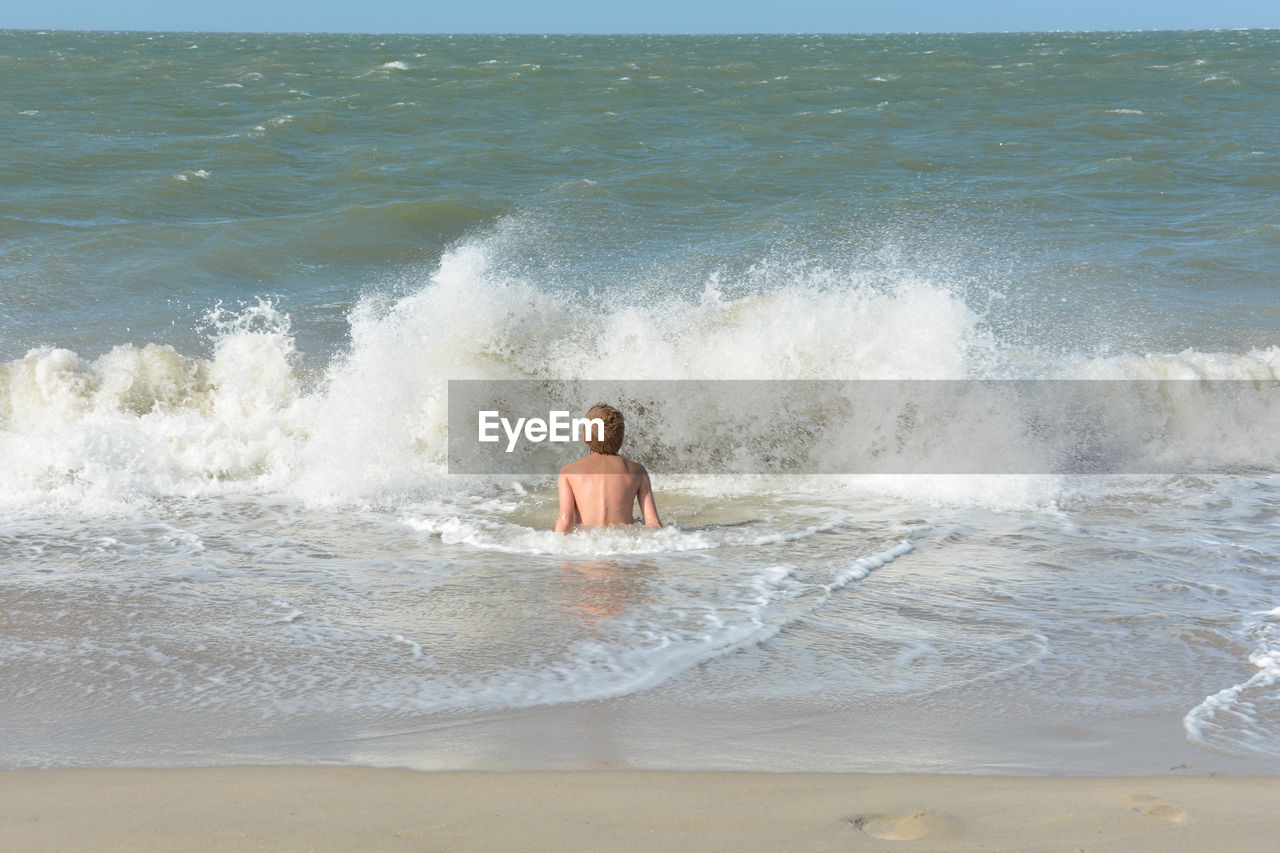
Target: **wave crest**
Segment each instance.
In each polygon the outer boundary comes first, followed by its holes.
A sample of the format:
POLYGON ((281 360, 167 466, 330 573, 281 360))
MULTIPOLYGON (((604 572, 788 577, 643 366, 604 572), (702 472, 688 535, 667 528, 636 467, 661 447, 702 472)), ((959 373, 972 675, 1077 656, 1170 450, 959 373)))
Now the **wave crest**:
MULTIPOLYGON (((0 366, 0 497, 6 506, 37 506, 51 500, 93 504, 237 490, 282 491, 318 504, 391 499, 406 493, 478 488, 446 476, 447 380, 537 378, 730 379, 954 379, 990 376, 1101 379, 1185 378, 1274 380, 1280 377, 1280 347, 1237 354, 1196 352, 1050 360, 1037 353, 1026 359, 994 337, 980 316, 953 289, 906 275, 888 283, 812 266, 756 268, 749 293, 729 298, 730 284, 713 277, 684 295, 612 289, 607 294, 550 288, 494 263, 488 244, 481 238, 448 251, 423 284, 396 301, 372 292, 350 312, 350 345, 327 365, 320 382, 308 388, 298 374, 289 319, 272 301, 210 314, 208 325, 212 356, 185 356, 166 344, 121 345, 92 361, 66 349, 41 348, 0 366)), ((1232 464, 1273 464, 1266 452, 1254 460, 1245 447, 1232 464)), ((965 491, 952 483, 939 494, 965 491)))

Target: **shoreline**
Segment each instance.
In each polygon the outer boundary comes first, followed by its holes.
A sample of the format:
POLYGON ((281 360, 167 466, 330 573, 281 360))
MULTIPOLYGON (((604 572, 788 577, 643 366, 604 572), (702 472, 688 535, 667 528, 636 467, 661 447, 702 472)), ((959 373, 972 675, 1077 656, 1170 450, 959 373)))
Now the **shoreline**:
POLYGON ((45 850, 561 850, 565 849, 664 850, 724 849, 747 850, 964 850, 1173 851, 1270 849, 1280 825, 1273 806, 1280 800, 1280 776, 1033 777, 841 773, 693 772, 642 770, 509 771, 420 771, 349 766, 230 766, 181 769, 29 769, 0 771, 0 849, 45 850))

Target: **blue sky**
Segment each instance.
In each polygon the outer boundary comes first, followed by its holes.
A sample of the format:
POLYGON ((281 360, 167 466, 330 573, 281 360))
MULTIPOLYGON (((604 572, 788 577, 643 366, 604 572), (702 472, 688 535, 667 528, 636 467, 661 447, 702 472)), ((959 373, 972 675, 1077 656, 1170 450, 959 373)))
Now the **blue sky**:
POLYGON ((278 32, 508 32, 512 33, 577 32, 899 32, 1280 27, 1280 0, 1078 0, 1072 3, 1041 4, 1025 0, 845 0, 644 0, 637 2, 590 0, 374 0, 335 2, 318 0, 66 0, 6 3, 0 14, 0 28, 191 30, 278 32))

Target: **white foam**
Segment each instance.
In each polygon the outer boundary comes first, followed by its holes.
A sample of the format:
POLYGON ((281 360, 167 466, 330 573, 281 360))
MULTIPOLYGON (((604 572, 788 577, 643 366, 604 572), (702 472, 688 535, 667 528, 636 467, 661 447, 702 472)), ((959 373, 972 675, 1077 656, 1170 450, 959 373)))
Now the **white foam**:
POLYGON ((1280 347, 1273 346, 1265 349, 1252 349, 1242 353, 1202 352, 1194 350, 1185 350, 1179 353, 1152 353, 1141 355, 1124 355, 1101 358, 1074 358, 1065 360, 1056 366, 1058 376, 1065 378, 1111 380, 1214 380, 1259 382, 1280 379, 1280 347))
MULTIPOLYGON (((382 500, 404 505, 403 496, 476 490, 475 484, 446 475, 448 379, 613 378, 620 363, 637 379, 955 379, 997 375, 1092 379, 1211 379, 1269 381, 1280 378, 1280 347, 1232 354, 1198 352, 1016 361, 960 295, 945 285, 906 275, 888 282, 830 268, 762 264, 746 273, 746 284, 712 276, 689 296, 634 288, 645 296, 616 295, 603 311, 599 302, 521 278, 496 264, 487 238, 457 246, 405 297, 390 301, 373 292, 350 313, 351 346, 328 365, 319 384, 305 390, 294 366, 294 345, 287 317, 271 302, 219 313, 210 327, 212 358, 187 356, 164 344, 122 345, 93 360, 59 348, 40 348, 0 368, 0 507, 64 502, 109 505, 165 495, 281 491, 318 505, 382 500)), ((1274 466, 1280 456, 1272 404, 1214 414, 1211 397, 1151 400, 1150 415, 1175 442, 1154 462, 1274 466)), ((869 491, 933 502, 1003 506, 1050 505, 1063 495, 1064 481, 1047 477, 951 477, 925 475, 822 479, 823 488, 869 491)), ((831 441, 853 454, 891 449, 905 459, 928 460, 966 454, 964 419, 896 434, 897 413, 859 412, 831 423, 831 441)), ((746 464, 825 411, 823 401, 810 401, 768 435, 743 437, 746 464)), ((967 415, 976 429, 1002 434, 1001 454, 1021 452, 1022 424, 991 421, 980 405, 967 415)), ((715 494, 727 488, 725 478, 680 477, 679 486, 715 494)), ((1136 440, 1129 449, 1140 456, 1148 445, 1136 440)), ((533 540, 510 547, 546 548, 533 540)))
POLYGON ((1242 633, 1253 645, 1247 659, 1258 671, 1249 678, 1207 697, 1184 716, 1183 723, 1188 739, 1193 743, 1218 751, 1236 755, 1254 754, 1280 756, 1280 607, 1246 620, 1242 633))
POLYGON ((834 580, 826 586, 827 591, 831 592, 846 586, 851 582, 865 579, 871 572, 914 550, 914 543, 908 538, 888 550, 878 553, 859 558, 838 574, 834 580))
POLYGON ((423 656, 421 645, 417 642, 407 638, 400 634, 396 634, 393 638, 395 642, 407 645, 410 649, 414 659, 421 659, 423 656))
POLYGON ((566 535, 547 530, 538 530, 481 517, 438 516, 402 519, 405 524, 418 531, 438 536, 446 544, 463 544, 481 549, 509 553, 591 556, 661 553, 714 548, 717 544, 708 537, 669 526, 656 530, 629 528, 597 528, 566 535))
POLYGON ((212 360, 183 357, 168 345, 118 346, 90 363, 66 349, 40 348, 0 367, 0 491, 0 503, 84 502, 108 506, 157 495, 203 493, 230 481, 254 484, 286 473, 302 424, 297 418, 297 387, 290 362, 293 346, 285 318, 265 303, 237 315, 222 317, 212 360))
POLYGON ((438 536, 445 544, 464 544, 479 549, 510 553, 585 556, 604 556, 671 553, 733 547, 755 547, 799 541, 837 528, 850 520, 846 514, 833 514, 826 520, 797 527, 788 526, 778 529, 711 526, 691 529, 670 525, 655 530, 638 525, 617 527, 584 528, 567 535, 548 530, 538 530, 477 515, 464 516, 440 514, 422 517, 405 517, 403 523, 418 531, 438 536))

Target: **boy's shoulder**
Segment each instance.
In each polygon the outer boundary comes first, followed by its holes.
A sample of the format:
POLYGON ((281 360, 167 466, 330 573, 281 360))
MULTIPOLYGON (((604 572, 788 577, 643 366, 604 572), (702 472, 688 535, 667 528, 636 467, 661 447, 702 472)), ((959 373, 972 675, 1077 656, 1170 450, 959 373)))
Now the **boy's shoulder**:
POLYGON ((647 471, 641 463, 618 455, 611 455, 605 460, 594 458, 592 453, 561 466, 560 476, 570 475, 613 474, 623 473, 631 475, 647 475, 647 471))
POLYGON ((591 473, 591 469, 590 455, 572 461, 562 466, 560 470, 560 476, 566 475, 591 473))

